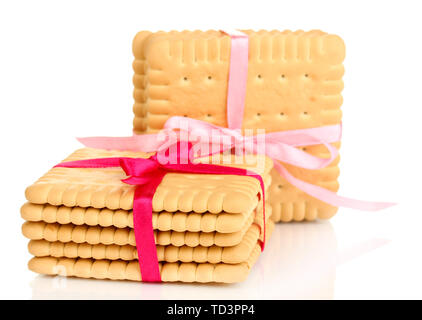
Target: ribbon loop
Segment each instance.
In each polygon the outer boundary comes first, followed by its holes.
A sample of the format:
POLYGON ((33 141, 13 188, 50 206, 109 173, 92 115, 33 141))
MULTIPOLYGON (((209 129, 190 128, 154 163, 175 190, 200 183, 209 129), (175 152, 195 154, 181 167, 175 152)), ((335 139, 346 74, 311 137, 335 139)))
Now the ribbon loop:
POLYGON ((299 167, 306 169, 316 170, 326 167, 337 158, 338 154, 338 150, 330 144, 321 141, 320 144, 322 144, 326 147, 330 154, 330 158, 320 158, 307 153, 302 150, 280 142, 275 142, 273 147, 269 148, 266 154, 273 159, 299 167))

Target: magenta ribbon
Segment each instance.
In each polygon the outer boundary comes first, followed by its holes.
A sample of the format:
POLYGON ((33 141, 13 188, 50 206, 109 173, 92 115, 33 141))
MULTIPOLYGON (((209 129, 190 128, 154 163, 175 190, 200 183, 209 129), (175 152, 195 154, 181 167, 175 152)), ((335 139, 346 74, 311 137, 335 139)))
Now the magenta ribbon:
POLYGON ((263 209, 263 224, 262 228, 263 240, 260 245, 263 251, 265 244, 266 233, 265 222, 265 190, 263 180, 261 176, 251 171, 239 168, 208 164, 197 163, 193 163, 189 157, 182 159, 183 151, 183 147, 180 143, 180 152, 177 153, 177 160, 176 164, 161 164, 156 155, 154 155, 149 158, 133 158, 123 157, 103 158, 63 162, 54 167, 71 168, 102 168, 121 167, 128 177, 122 180, 124 183, 136 186, 134 194, 133 207, 133 213, 134 229, 138 259, 142 277, 142 281, 149 282, 161 282, 161 278, 154 235, 152 220, 152 200, 157 188, 166 174, 170 172, 181 173, 208 174, 228 175, 251 176, 259 181, 261 189, 263 209))

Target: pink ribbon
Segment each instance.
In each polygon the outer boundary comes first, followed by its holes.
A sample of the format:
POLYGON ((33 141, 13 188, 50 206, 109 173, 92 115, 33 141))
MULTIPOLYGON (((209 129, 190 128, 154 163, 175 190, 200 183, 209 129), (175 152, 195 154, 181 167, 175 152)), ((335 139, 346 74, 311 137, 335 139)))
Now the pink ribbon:
POLYGON ((325 168, 337 158, 338 150, 330 144, 341 139, 341 125, 334 125, 315 128, 276 132, 252 136, 242 136, 239 131, 221 127, 202 121, 184 117, 171 117, 167 121, 162 132, 158 134, 138 135, 116 138, 106 137, 82 138, 78 140, 86 146, 94 148, 114 150, 133 150, 147 152, 166 150, 170 145, 180 140, 190 141, 194 147, 199 146, 199 150, 204 150, 202 145, 215 144, 207 139, 211 136, 218 145, 216 151, 203 154, 201 156, 217 153, 234 148, 243 149, 249 153, 256 153, 260 148, 260 143, 265 142, 265 148, 258 153, 265 154, 274 160, 274 167, 289 183, 308 194, 331 205, 370 211, 377 211, 394 205, 394 203, 365 201, 343 197, 331 191, 299 179, 290 174, 282 163, 287 163, 302 168, 314 170, 325 168), (324 145, 330 153, 329 158, 320 158, 307 153, 296 147, 313 145, 324 145))
POLYGON ((262 251, 265 245, 266 232, 265 223, 265 190, 263 180, 261 176, 251 171, 239 168, 208 164, 194 163, 190 160, 191 147, 180 142, 176 147, 181 152, 177 152, 177 162, 172 164, 163 164, 158 159, 157 155, 154 155, 149 158, 129 158, 125 157, 103 158, 64 162, 54 167, 75 168, 100 168, 121 167, 128 177, 122 180, 124 183, 136 186, 134 195, 133 206, 133 210, 134 230, 139 264, 143 281, 148 282, 161 282, 161 279, 152 222, 152 200, 157 188, 166 174, 170 172, 183 173, 251 176, 259 181, 261 189, 263 208, 263 224, 262 228, 263 236, 263 240, 261 244, 262 251))
POLYGON ((248 63, 249 41, 248 36, 242 32, 235 30, 225 31, 221 31, 231 36, 231 45, 230 64, 228 84, 227 105, 227 115, 228 127, 231 129, 241 129, 244 115, 244 107, 245 102, 248 68, 248 63))

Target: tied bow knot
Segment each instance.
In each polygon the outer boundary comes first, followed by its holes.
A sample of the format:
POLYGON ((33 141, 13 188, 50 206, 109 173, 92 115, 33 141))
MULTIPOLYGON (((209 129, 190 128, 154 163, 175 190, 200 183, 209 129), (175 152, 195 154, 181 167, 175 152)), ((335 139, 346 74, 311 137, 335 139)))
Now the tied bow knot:
POLYGON ((148 183, 152 179, 159 174, 164 173, 160 165, 155 156, 146 159, 140 158, 123 158, 119 159, 119 164, 127 176, 127 178, 121 180, 123 182, 130 185, 143 185, 148 183))
POLYGON ((324 127, 327 129, 318 128, 319 130, 312 129, 294 130, 290 136, 283 132, 267 133, 269 134, 262 133, 250 136, 243 136, 238 129, 232 129, 220 127, 206 122, 189 118, 174 116, 165 123, 165 130, 177 130, 179 133, 184 132, 180 136, 185 137, 190 142, 202 146, 208 144, 215 144, 223 146, 215 151, 219 153, 231 149, 244 151, 251 154, 265 154, 272 159, 306 169, 314 170, 324 168, 337 158, 338 154, 337 148, 333 147, 331 143, 339 140, 341 132, 340 125, 336 126, 324 127), (310 154, 296 147, 320 144, 325 146, 329 153, 329 158, 321 158, 310 154), (336 135, 333 134, 336 129, 336 135))

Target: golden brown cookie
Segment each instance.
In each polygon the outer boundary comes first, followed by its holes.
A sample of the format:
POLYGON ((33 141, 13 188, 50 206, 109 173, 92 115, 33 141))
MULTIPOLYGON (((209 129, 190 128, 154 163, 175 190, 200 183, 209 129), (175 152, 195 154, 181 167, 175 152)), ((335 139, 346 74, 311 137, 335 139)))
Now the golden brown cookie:
MULTIPOLYGON (((169 173, 165 175, 161 183, 158 187, 152 201, 153 211, 182 212, 239 213, 250 212, 257 207, 261 188, 258 180, 249 176, 198 174, 169 173)), ((121 209, 126 210, 132 210, 135 186, 125 184, 121 180, 127 177, 121 168, 98 168, 92 169, 70 168, 53 168, 31 186, 26 189, 26 197, 29 202, 36 204, 48 204, 56 206, 107 208, 113 210, 121 209)), ((109 151, 85 148, 75 152, 64 161, 68 161, 109 157, 148 157, 143 153, 109 151)), ((262 174, 265 185, 269 186, 271 182, 269 172, 272 167, 272 160, 265 158, 265 167, 262 174)), ((247 164, 238 166, 248 168, 247 164)))
MULTIPOLYGON (((175 262, 179 261, 183 262, 210 263, 223 263, 234 264, 244 262, 249 257, 259 238, 260 232, 259 226, 253 224, 246 233, 241 242, 237 245, 230 247, 223 247, 215 246, 207 247, 199 246, 195 247, 183 246, 179 247, 173 246, 157 246, 158 261, 175 262)), ((50 256, 58 258, 80 258, 100 260, 122 260, 129 261, 138 259, 136 247, 131 245, 109 245, 99 244, 93 245, 88 243, 62 242, 58 241, 54 242, 43 240, 30 240, 28 247, 29 251, 33 256, 40 257, 50 256)), ((272 223, 267 223, 267 231, 271 233, 272 223)))
MULTIPOLYGON (((21 215, 24 220, 33 222, 42 221, 49 223, 83 225, 107 227, 112 226, 119 228, 133 228, 133 212, 125 210, 116 210, 92 208, 57 206, 33 204, 28 202, 21 207, 21 215)), ((236 214, 231 214, 223 212, 218 214, 208 213, 197 213, 193 212, 189 213, 181 212, 154 212, 152 216, 153 228, 162 231, 167 231, 171 230, 179 232, 189 231, 192 232, 211 232, 230 233, 239 231, 251 214, 257 215, 253 212, 244 212, 236 214)), ((258 207, 258 214, 262 214, 261 203, 258 207)), ((271 208, 267 205, 267 215, 271 214, 271 208)))
MULTIPOLYGON (((52 242, 59 241, 64 243, 68 242, 113 245, 111 244, 124 245, 136 245, 134 231, 132 228, 126 228, 106 227, 83 225, 48 223, 41 221, 26 221, 22 227, 22 232, 25 237, 32 240, 46 240, 52 242)), ((207 232, 194 232, 158 231, 154 230, 154 235, 157 245, 187 246, 192 247, 200 246, 209 247, 215 245, 224 247, 237 245, 241 242, 244 235, 253 223, 263 226, 262 214, 254 215, 252 213, 238 231, 231 233, 207 232)), ((267 210, 266 220, 268 220, 271 214, 271 210, 267 210)), ((261 234, 259 240, 264 236, 261 234)))
MULTIPOLYGON (((243 129, 264 129, 269 132, 309 128, 339 124, 342 117, 341 111, 344 67, 345 47, 340 37, 317 30, 308 32, 300 31, 262 31, 242 30, 249 35, 249 60, 243 129)), ((134 132, 138 134, 156 132, 162 128, 166 120, 172 116, 185 116, 209 122, 227 128, 226 104, 227 100, 227 87, 231 45, 229 36, 219 31, 210 30, 206 32, 197 31, 169 32, 139 32, 133 42, 134 96, 135 102, 133 108, 135 116, 133 124, 134 132)), ((313 220, 317 218, 329 218, 336 213, 337 208, 328 205, 304 193, 291 185, 274 170, 272 176, 274 180, 269 193, 270 202, 274 210, 273 217, 275 221, 292 221, 313 220)), ((339 171, 337 158, 329 167, 318 170, 309 170, 286 166, 295 177, 337 192, 339 171)), ((303 146, 306 152, 322 158, 328 154, 324 146, 303 146)), ((339 148, 340 142, 332 144, 339 148)))

